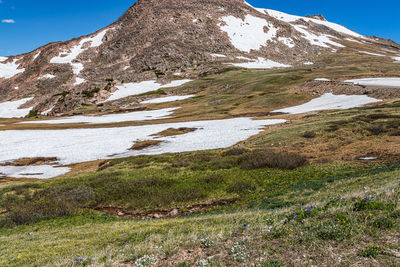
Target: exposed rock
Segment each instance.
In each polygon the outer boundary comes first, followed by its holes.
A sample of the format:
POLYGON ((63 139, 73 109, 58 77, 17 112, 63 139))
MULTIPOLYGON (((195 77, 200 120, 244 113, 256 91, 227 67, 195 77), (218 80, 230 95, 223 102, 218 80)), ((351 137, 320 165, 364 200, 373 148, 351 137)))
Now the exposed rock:
POLYGON ((323 15, 319 14, 317 15, 308 15, 305 17, 310 18, 317 19, 323 21, 327 21, 323 15))
MULTIPOLYGON (((55 115, 82 107, 82 103, 91 104, 99 103, 107 99, 116 86, 122 83, 156 80, 163 83, 176 78, 176 72, 182 78, 196 78, 226 67, 226 63, 241 62, 237 57, 245 57, 251 59, 263 58, 288 65, 298 65, 315 57, 322 51, 336 49, 331 44, 324 46, 316 45, 301 31, 306 31, 316 36, 328 36, 331 41, 340 45, 349 36, 317 22, 326 20, 320 15, 308 16, 314 20, 299 19, 289 23, 265 10, 253 8, 241 0, 139 0, 113 24, 93 34, 64 42, 51 43, 26 54, 10 57, 0 64, 13 63, 17 68, 15 75, 9 78, 0 78, 0 102, 30 97, 35 98, 26 104, 41 112, 50 110, 48 114, 55 115), (260 21, 265 21, 264 32, 269 34, 271 38, 258 48, 247 53, 235 47, 227 32, 221 29, 229 18, 240 22, 248 17, 260 21), (213 57, 212 54, 221 54, 227 57, 213 57)), ((398 48, 395 43, 382 39, 372 38, 366 42, 393 49, 398 48)))

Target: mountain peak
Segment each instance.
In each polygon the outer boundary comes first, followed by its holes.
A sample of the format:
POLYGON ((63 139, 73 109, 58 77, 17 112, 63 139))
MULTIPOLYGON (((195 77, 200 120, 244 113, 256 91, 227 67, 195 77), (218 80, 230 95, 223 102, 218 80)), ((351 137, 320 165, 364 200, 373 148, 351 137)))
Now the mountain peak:
MULTIPOLYGON (((95 33, 65 42, 54 43, 41 47, 30 53, 12 57, 0 63, 0 102, 30 97, 34 98, 30 103, 32 108, 39 111, 51 109, 54 114, 76 109, 83 104, 95 104, 105 102, 121 83, 139 82, 153 80, 163 83, 176 79, 194 79, 219 71, 229 65, 241 67, 261 68, 301 66, 306 62, 310 63, 323 51, 338 51, 348 45, 349 40, 358 43, 364 37, 340 25, 326 21, 322 15, 302 17, 268 9, 254 8, 242 0, 139 0, 113 24, 95 33)), ((370 44, 383 41, 374 39, 369 40, 370 44)))
POLYGON ((317 15, 308 15, 305 17, 309 18, 316 19, 323 21, 327 21, 323 15, 319 14, 317 15))

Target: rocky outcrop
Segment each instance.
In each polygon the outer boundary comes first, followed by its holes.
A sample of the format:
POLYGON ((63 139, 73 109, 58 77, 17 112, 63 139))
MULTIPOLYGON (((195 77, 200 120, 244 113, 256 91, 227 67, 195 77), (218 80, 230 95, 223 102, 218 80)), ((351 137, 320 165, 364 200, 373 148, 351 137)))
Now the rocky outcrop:
MULTIPOLYGON (((11 57, 0 63, 0 73, 3 66, 8 72, 7 78, 0 75, 0 102, 30 97, 35 97, 27 105, 39 111, 51 110, 51 115, 79 108, 83 104, 93 104, 105 101, 117 84, 150 80, 157 80, 162 83, 175 79, 188 78, 195 78, 226 67, 226 63, 247 61, 251 59, 263 58, 288 65, 298 65, 311 60, 322 51, 341 48, 344 39, 358 39, 358 35, 351 35, 327 24, 324 18, 319 15, 306 18, 286 18, 286 14, 260 9, 255 9, 242 0, 139 0, 115 23, 90 35, 81 37, 65 42, 52 43, 25 54, 11 57), (237 45, 244 40, 248 42, 262 42, 259 46, 253 44, 249 52, 237 45), (265 39, 259 40, 258 34, 251 34, 252 30, 260 30, 265 39)), ((370 43, 383 42, 375 39, 368 39, 370 43)))

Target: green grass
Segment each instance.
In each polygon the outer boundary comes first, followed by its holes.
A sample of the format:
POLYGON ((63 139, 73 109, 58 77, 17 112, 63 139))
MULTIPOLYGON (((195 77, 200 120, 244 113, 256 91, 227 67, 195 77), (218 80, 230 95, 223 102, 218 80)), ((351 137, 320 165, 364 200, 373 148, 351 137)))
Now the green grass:
POLYGON ((392 216, 400 211, 397 206, 400 190, 398 179, 399 171, 390 171, 382 174, 358 176, 331 183, 329 188, 321 189, 307 205, 294 204, 291 208, 274 211, 267 210, 239 211, 175 219, 155 220, 137 220, 119 219, 97 213, 90 215, 68 217, 43 221, 30 225, 0 229, 0 262, 3 266, 12 265, 31 265, 42 266, 58 264, 63 265, 74 265, 74 258, 90 259, 95 265, 109 265, 127 262, 134 263, 145 256, 153 256, 161 266, 166 262, 191 266, 201 261, 219 265, 240 265, 247 266, 252 263, 265 264, 259 266, 275 266, 270 264, 292 265, 296 263, 322 265, 336 264, 349 265, 361 261, 367 265, 375 263, 396 266, 400 262, 395 256, 400 247, 397 241, 400 221, 399 216, 392 216), (357 208, 359 202, 373 195, 374 199, 370 203, 382 203, 394 209, 377 209, 373 206, 366 207, 361 210, 357 208), (375 223, 382 218, 390 218, 392 226, 383 228, 375 223), (366 193, 364 188, 365 182, 371 186, 366 193), (339 255, 347 255, 339 261, 339 255), (372 248, 371 242, 380 249, 372 248), (380 183, 370 183, 379 179, 380 183))
MULTIPOLYGON (((1 195, 0 206, 9 211, 0 222, 4 225, 15 225, 33 222, 43 219, 85 213, 87 208, 98 209, 105 207, 113 207, 135 213, 150 213, 155 209, 170 210, 177 208, 185 210, 198 203, 210 203, 234 199, 236 203, 227 207, 215 205, 214 210, 239 207, 258 208, 280 208, 290 206, 299 201, 294 202, 290 197, 282 198, 289 193, 311 195, 333 182, 362 176, 368 174, 382 174, 400 169, 400 165, 388 165, 378 164, 372 165, 340 163, 310 164, 294 169, 284 161, 293 160, 291 154, 278 154, 278 163, 271 161, 272 152, 266 151, 247 152, 242 155, 228 155, 223 151, 212 151, 156 156, 146 156, 113 160, 101 166, 99 171, 87 175, 50 180, 6 187, 0 190, 1 195), (275 168, 264 168, 264 165, 259 165, 259 160, 264 157, 268 159, 268 164, 277 164, 275 168), (257 155, 256 167, 247 163, 250 158, 253 162, 253 155, 257 155), (236 167, 244 162, 245 168, 236 167)), ((298 156, 294 155, 296 162, 298 156)))
MULTIPOLYGON (((289 117, 291 124, 272 128, 232 149, 152 156, 144 156, 104 161, 97 171, 45 181, 0 183, 0 266, 109 266, 125 264, 148 264, 156 262, 160 266, 296 266, 359 265, 399 266, 399 226, 400 162, 396 156, 400 148, 396 140, 400 125, 399 101, 387 104, 343 111, 328 111, 313 115, 289 117), (152 215, 178 208, 180 213, 192 215, 173 219, 130 219, 113 217, 102 212, 110 208, 126 213, 152 215), (376 155, 380 160, 366 164, 356 159, 368 155, 376 155), (308 157, 306 163, 301 155, 308 157), (268 152, 259 154, 260 149, 268 152)), ((317 59, 314 68, 257 71, 228 68, 177 88, 170 88, 131 98, 138 101, 151 94, 182 94, 197 93, 197 97, 183 101, 174 119, 165 122, 250 116, 265 117, 272 110, 303 103, 314 97, 308 93, 294 93, 290 90, 308 81, 323 77, 333 79, 375 75, 400 76, 400 65, 387 62, 377 57, 359 57, 350 52, 346 55, 324 55, 317 59)), ((83 107, 79 113, 100 113, 111 107, 106 105, 83 107)), ((5 120, 7 129, 13 127, 24 130, 27 125, 10 125, 14 120, 5 120)), ((151 106, 155 108, 172 107, 175 103, 165 103, 151 106)), ((93 92, 89 90, 86 96, 91 96, 93 92)))

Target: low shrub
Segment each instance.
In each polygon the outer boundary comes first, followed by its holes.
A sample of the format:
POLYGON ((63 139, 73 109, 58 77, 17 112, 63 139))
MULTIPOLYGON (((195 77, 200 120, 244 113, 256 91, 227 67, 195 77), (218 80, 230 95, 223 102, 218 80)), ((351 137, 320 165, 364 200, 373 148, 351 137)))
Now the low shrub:
POLYGON ((398 219, 400 218, 400 210, 398 210, 393 212, 390 214, 390 216, 391 218, 398 219))
POLYGON ((202 181, 206 183, 207 184, 218 184, 223 182, 224 180, 224 176, 220 174, 214 173, 212 174, 207 175, 203 177, 202 176, 202 181))
POLYGON ((394 203, 389 203, 374 201, 374 198, 372 197, 367 197, 354 203, 354 211, 374 210, 391 211, 392 211, 396 208, 396 204, 394 203))
POLYGON ((400 130, 394 130, 388 133, 390 134, 388 135, 393 136, 400 136, 400 130))
POLYGON ((316 230, 317 235, 320 239, 327 240, 339 240, 337 241, 343 240, 350 237, 352 234, 352 228, 349 226, 344 225, 336 223, 337 222, 324 222, 319 225, 316 230))
POLYGON ((34 118, 38 116, 38 111, 36 110, 31 110, 27 116, 29 118, 34 118))
POLYGON ((242 155, 248 152, 249 152, 249 150, 244 148, 232 148, 228 150, 223 152, 222 155, 225 156, 235 156, 242 155))
POLYGON ((241 168, 246 169, 271 168, 283 169, 290 170, 295 169, 304 165, 307 163, 307 159, 303 156, 299 154, 293 153, 277 152, 279 153, 269 151, 257 150, 259 151, 254 151, 245 155, 241 157, 239 161, 241 168))
POLYGON ((307 131, 303 133, 302 136, 304 138, 311 139, 316 137, 316 133, 312 131, 307 131))
POLYGON ((377 245, 376 246, 374 245, 375 246, 370 246, 360 251, 360 256, 368 258, 375 258, 383 252, 384 250, 381 246, 377 245))
POLYGON ((276 260, 267 260, 267 261, 254 265, 257 267, 278 267, 283 266, 280 261, 276 260))
POLYGON ((370 134, 375 135, 379 135, 383 133, 385 133, 388 131, 381 125, 373 125, 371 126, 366 128, 366 129, 370 134))
POLYGON ((254 191, 256 188, 256 186, 253 181, 245 179, 238 179, 230 182, 230 183, 228 186, 227 191, 230 193, 236 193, 240 194, 245 193, 250 191, 254 191))
POLYGON ((230 169, 238 166, 238 159, 236 158, 220 158, 212 161, 208 164, 210 169, 216 170, 223 169, 230 169))
POLYGON ((390 218, 386 217, 380 217, 373 222, 373 226, 380 229, 389 229, 393 227, 394 225, 393 221, 390 218))
POLYGON ((83 92, 82 93, 85 97, 90 98, 94 97, 94 94, 99 92, 100 90, 100 88, 96 88, 98 87, 95 88, 81 91, 83 92))

